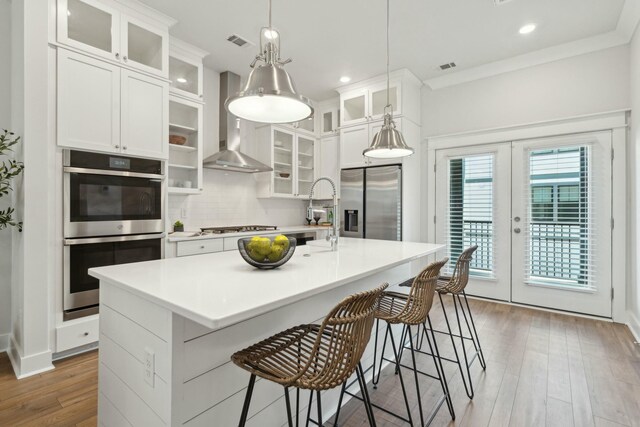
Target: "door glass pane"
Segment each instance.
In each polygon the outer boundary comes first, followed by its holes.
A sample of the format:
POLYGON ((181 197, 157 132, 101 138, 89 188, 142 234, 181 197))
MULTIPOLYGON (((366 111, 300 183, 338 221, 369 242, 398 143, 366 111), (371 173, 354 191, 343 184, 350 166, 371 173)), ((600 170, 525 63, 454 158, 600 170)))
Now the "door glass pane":
POLYGON ((365 114, 365 94, 359 96, 345 100, 343 104, 344 106, 344 118, 345 122, 364 118, 365 114))
POLYGON ((107 52, 112 52, 112 15, 80 0, 68 0, 67 18, 68 24, 67 26, 68 38, 107 52))
POLYGON ((298 126, 301 130, 302 129, 306 130, 310 132, 314 132, 314 117, 311 117, 307 119, 299 122, 298 121, 298 126))
POLYGON ((322 132, 324 133, 328 133, 333 131, 333 116, 332 118, 333 113, 330 111, 323 113, 322 122, 322 132))
POLYGON ((198 67, 196 65, 190 64, 174 57, 169 57, 169 72, 170 86, 193 94, 200 95, 198 67))
POLYGON ((160 70, 162 69, 162 37, 155 33, 140 27, 132 23, 128 23, 128 58, 138 63, 160 70))
POLYGON ((301 195, 308 195, 310 192, 310 188, 314 178, 314 140, 302 137, 298 137, 298 193, 301 195))
POLYGON ((450 273, 462 251, 469 246, 478 245, 473 257, 470 274, 478 276, 493 276, 494 267, 493 244, 495 236, 493 224, 494 154, 484 154, 453 159, 449 160, 449 178, 448 245, 450 262, 448 266, 450 273))
MULTIPOLYGON (((372 93, 372 115, 380 115, 384 114, 384 108, 387 104, 387 91, 386 86, 383 90, 379 90, 372 93)), ((397 99, 397 87, 389 87, 389 102, 393 107, 393 111, 398 110, 397 99)))
POLYGON ((292 168, 293 162, 293 135, 276 130, 274 132, 274 192, 280 194, 293 194, 293 172, 292 168))
POLYGON ((527 181, 526 185, 529 190, 529 216, 527 234, 528 252, 525 275, 527 283, 587 289, 591 288, 591 260, 593 256, 592 217, 590 202, 590 194, 594 186, 590 181, 590 146, 579 146, 566 148, 535 150, 529 152, 527 181))

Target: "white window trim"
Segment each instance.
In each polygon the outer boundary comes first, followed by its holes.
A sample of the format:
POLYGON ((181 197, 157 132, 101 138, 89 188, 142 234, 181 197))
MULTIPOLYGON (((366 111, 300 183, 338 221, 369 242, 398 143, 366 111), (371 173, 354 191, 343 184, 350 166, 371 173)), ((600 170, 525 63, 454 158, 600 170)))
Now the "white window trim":
POLYGON ((423 140, 423 153, 427 154, 423 161, 425 174, 422 178, 422 183, 426 179, 422 195, 427 214, 427 223, 422 236, 424 241, 435 241, 436 233, 434 218, 436 214, 435 161, 435 151, 439 149, 482 145, 508 142, 517 143, 522 140, 579 133, 609 130, 612 134, 612 146, 615 154, 612 165, 612 207, 614 226, 612 231, 611 278, 613 291, 615 296, 612 301, 612 320, 621 323, 627 323, 628 317, 626 310, 627 259, 627 235, 626 231, 627 217, 627 181, 626 148, 629 109, 548 121, 447 135, 429 137, 423 140))

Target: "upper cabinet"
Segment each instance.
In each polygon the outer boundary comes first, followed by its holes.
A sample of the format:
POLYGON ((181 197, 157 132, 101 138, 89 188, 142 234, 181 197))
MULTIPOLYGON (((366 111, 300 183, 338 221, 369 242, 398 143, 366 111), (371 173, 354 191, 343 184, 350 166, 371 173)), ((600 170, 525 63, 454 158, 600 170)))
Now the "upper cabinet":
POLYGON ((419 113, 420 109, 420 92, 421 82, 407 70, 400 70, 392 73, 389 86, 389 96, 387 101, 387 88, 386 75, 337 89, 340 93, 340 126, 346 126, 355 125, 382 119, 388 102, 394 107, 392 113, 396 116, 404 116, 417 123, 420 121, 419 113))
POLYGON ((128 70, 106 62, 63 49, 58 49, 57 108, 57 119, 58 145, 68 148, 126 154, 133 156, 163 159, 167 157, 168 119, 168 84, 161 80, 128 70))
POLYGON ((317 127, 319 128, 319 132, 322 137, 335 135, 338 133, 340 125, 339 109, 339 99, 335 99, 321 102, 318 106, 317 111, 317 127))
POLYGON ((202 102, 204 97, 203 92, 203 59, 209 54, 198 48, 171 37, 169 48, 169 70, 170 90, 173 95, 181 96, 190 99, 202 102))
POLYGON ((256 128, 257 142, 259 140, 257 158, 274 169, 273 172, 267 172, 256 174, 258 185, 258 197, 273 198, 297 198, 304 199, 308 198, 311 186, 316 176, 316 148, 317 142, 315 138, 304 133, 291 130, 287 127, 270 125, 256 128))
POLYGON ((155 12, 153 17, 122 7, 116 7, 113 2, 104 0, 57 0, 57 42, 116 62, 132 68, 165 78, 168 77, 169 59, 168 52, 169 48, 168 43, 169 39, 168 30, 173 21, 155 12))

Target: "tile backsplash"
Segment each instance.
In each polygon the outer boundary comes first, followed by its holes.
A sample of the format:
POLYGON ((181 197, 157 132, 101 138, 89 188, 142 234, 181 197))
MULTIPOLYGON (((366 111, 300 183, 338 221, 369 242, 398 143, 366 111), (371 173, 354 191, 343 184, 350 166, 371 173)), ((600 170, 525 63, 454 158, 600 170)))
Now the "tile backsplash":
POLYGON ((214 226, 228 226, 254 224, 285 226, 301 225, 306 223, 305 219, 307 202, 299 200, 275 199, 257 199, 256 182, 253 174, 238 173, 204 169, 204 181, 203 192, 199 195, 186 196, 173 194, 169 195, 168 210, 168 219, 172 223, 178 220, 183 222, 186 230, 196 230, 201 227, 214 226), (186 213, 186 217, 182 218, 182 212, 186 213))

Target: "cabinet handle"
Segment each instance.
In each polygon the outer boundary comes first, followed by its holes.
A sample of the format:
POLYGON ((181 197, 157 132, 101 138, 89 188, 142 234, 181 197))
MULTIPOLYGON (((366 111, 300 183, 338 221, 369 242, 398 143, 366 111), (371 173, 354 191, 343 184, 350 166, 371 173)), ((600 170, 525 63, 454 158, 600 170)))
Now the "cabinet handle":
POLYGON ((122 146, 123 150, 127 150, 127 146, 123 146, 123 148, 122 146))
POLYGON ((126 63, 128 61, 128 57, 126 56, 124 56, 123 59, 126 63))

